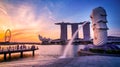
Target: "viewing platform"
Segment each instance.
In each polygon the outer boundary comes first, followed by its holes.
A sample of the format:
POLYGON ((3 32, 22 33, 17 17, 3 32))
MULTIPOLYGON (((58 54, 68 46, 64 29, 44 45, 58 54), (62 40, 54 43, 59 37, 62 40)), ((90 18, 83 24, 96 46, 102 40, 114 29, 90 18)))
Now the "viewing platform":
POLYGON ((75 23, 65 22, 58 22, 60 23, 55 23, 56 25, 67 24, 67 25, 78 24, 79 25, 80 23, 80 25, 84 23, 85 22, 79 22, 75 23))
POLYGON ((11 54, 14 53, 20 53, 20 57, 22 58, 23 56, 23 52, 33 51, 32 52, 32 56, 36 55, 35 54, 35 50, 39 50, 37 49, 39 48, 34 45, 30 46, 22 45, 21 46, 17 45, 13 47, 9 46, 6 48, 2 48, 0 45, 0 55, 3 54, 4 54, 4 60, 8 60, 7 59, 6 57, 8 53, 9 55, 9 59, 11 59, 11 54))

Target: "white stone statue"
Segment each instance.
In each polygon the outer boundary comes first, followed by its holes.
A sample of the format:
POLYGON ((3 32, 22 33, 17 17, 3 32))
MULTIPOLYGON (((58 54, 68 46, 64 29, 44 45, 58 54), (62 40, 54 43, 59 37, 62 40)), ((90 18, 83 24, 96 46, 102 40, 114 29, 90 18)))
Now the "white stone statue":
POLYGON ((92 21, 92 25, 94 36, 93 40, 93 44, 97 46, 103 45, 107 43, 107 32, 108 28, 106 23, 107 23, 106 15, 107 16, 105 9, 101 7, 96 7, 98 8, 93 9, 91 16, 90 16, 92 21))

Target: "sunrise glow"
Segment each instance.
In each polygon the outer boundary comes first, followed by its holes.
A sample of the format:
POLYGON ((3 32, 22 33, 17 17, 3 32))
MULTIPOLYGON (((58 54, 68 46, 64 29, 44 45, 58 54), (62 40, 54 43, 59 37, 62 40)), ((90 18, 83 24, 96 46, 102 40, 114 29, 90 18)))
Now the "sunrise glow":
MULTIPOLYGON (((94 6, 98 6, 99 5, 96 1, 97 5, 94 4, 90 6, 86 2, 85 4, 87 4, 86 7, 90 7, 88 8, 90 9, 84 8, 81 6, 85 5, 78 2, 74 2, 71 5, 72 1, 61 1, 61 2, 57 0, 58 1, 51 1, 53 0, 47 1, 41 0, 38 2, 39 1, 34 1, 30 0, 29 2, 25 1, 22 1, 18 0, 14 2, 15 1, 9 0, 1 0, 0 3, 0 41, 4 41, 4 35, 6 30, 9 29, 10 29, 12 33, 12 37, 11 41, 28 41, 39 42, 38 36, 39 34, 45 37, 55 39, 59 39, 60 37, 60 27, 55 25, 54 23, 60 22, 62 21, 74 23, 75 22, 90 21, 91 21, 89 16, 90 16, 91 11, 94 6), (73 5, 75 6, 70 6, 73 5)), ((118 25, 120 24, 116 24, 120 21, 116 21, 119 19, 112 19, 111 17, 113 14, 112 13, 108 15, 108 24, 111 29, 109 31, 109 35, 112 35, 119 36, 120 33, 118 25), (110 23, 117 23, 112 25, 110 23), (115 21, 117 22, 114 22, 115 21)), ((71 33, 68 33, 68 39, 72 38, 71 37, 71 33)), ((109 7, 107 6, 111 4, 108 4, 107 2, 107 5, 101 5, 99 6, 109 7)), ((82 37, 82 31, 80 31, 80 35, 78 36, 82 37)), ((91 37, 93 37, 92 28, 91 30, 91 37)), ((70 27, 69 30, 67 31, 71 31, 70 27)), ((90 3, 91 5, 92 1, 90 1, 90 3)), ((117 15, 115 15, 113 16, 117 17, 117 15)), ((108 10, 109 8, 105 9, 108 10)), ((108 13, 110 13, 109 10, 108 13)), ((113 5, 112 7, 114 7, 113 5)))

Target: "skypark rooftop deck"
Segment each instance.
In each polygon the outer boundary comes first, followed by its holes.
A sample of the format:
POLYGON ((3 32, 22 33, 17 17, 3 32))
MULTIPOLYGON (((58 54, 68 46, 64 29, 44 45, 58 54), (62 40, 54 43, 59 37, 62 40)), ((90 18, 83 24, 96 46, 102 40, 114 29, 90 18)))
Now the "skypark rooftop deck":
POLYGON ((59 23, 55 23, 56 25, 65 24, 69 25, 76 24, 80 25, 84 23, 84 22, 75 23, 65 22, 61 22, 59 23))

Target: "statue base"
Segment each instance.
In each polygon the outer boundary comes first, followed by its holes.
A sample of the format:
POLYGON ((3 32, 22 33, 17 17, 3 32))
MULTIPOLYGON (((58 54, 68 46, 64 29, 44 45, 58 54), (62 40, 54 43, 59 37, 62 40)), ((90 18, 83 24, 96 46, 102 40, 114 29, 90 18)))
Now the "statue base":
POLYGON ((87 45, 84 49, 84 50, 95 49, 96 49, 109 50, 120 50, 120 48, 116 45, 110 44, 106 44, 98 46, 92 45, 94 44, 91 44, 87 45))

